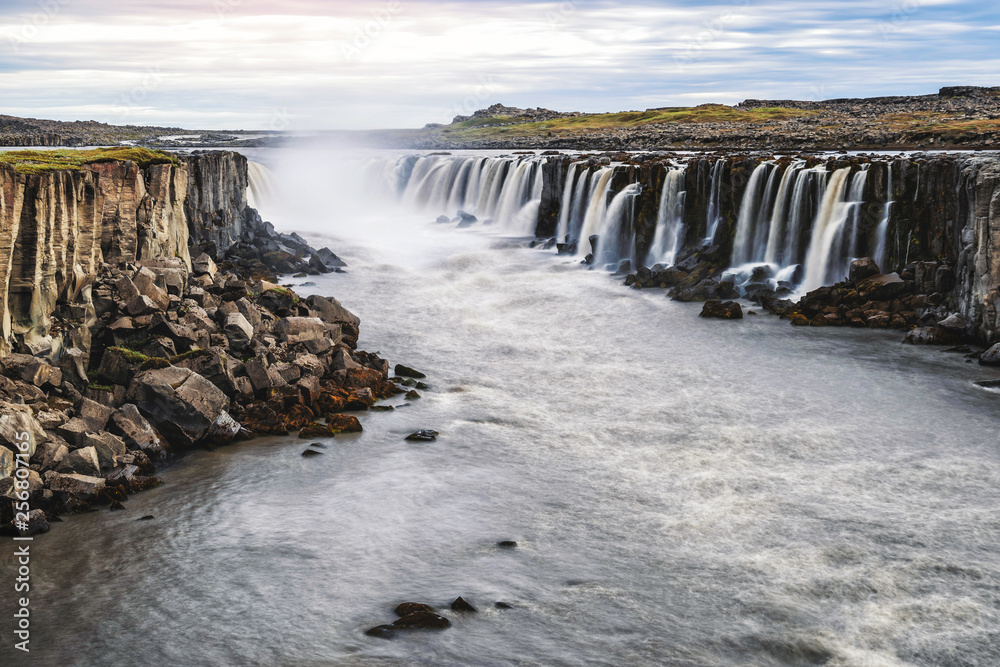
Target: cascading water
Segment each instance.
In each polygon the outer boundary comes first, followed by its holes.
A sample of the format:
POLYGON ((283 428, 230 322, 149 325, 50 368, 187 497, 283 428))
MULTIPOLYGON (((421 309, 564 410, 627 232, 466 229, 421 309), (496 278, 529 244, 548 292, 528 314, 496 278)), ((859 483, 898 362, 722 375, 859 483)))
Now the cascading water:
POLYGON ((666 174, 659 203, 657 225, 654 239, 647 256, 647 263, 651 266, 658 264, 669 266, 675 264, 684 238, 684 220, 686 193, 684 189, 686 178, 686 168, 669 169, 666 174))
POLYGON ((805 161, 795 161, 785 170, 780 183, 773 208, 767 243, 764 254, 764 262, 770 265, 780 265, 785 258, 782 252, 784 237, 786 230, 786 220, 790 206, 793 202, 798 203, 794 198, 795 193, 793 183, 797 183, 800 175, 805 165, 805 161))
POLYGON ((891 216, 892 208, 895 203, 893 200, 894 193, 893 186, 893 165, 890 161, 887 166, 887 176, 888 184, 886 201, 883 212, 883 216, 877 228, 876 233, 874 248, 872 255, 878 265, 884 272, 889 269, 885 266, 888 231, 891 216))
POLYGON ((595 264, 617 268, 618 262, 627 259, 634 263, 635 259, 634 212, 634 204, 637 196, 641 191, 641 185, 634 183, 627 186, 613 198, 606 211, 597 233, 599 238, 595 258, 595 264))
POLYGON ((703 245, 709 246, 714 244, 717 231, 721 221, 721 192, 722 180, 726 163, 726 159, 718 159, 713 167, 711 178, 711 190, 706 223, 707 235, 703 245))
POLYGON ((270 202, 274 201, 276 190, 276 182, 273 173, 265 166, 256 162, 248 161, 248 179, 247 202, 248 206, 259 210, 270 202))
POLYGON ((575 189, 578 178, 582 178, 582 175, 578 174, 578 163, 572 163, 569 166, 565 185, 562 198, 562 204, 560 214, 560 218, 557 230, 557 238, 561 241, 569 235, 573 211, 575 189))
POLYGON ((581 230, 579 247, 577 251, 577 255, 587 255, 591 249, 588 240, 591 236, 597 234, 603 224, 607 209, 607 197, 615 170, 611 167, 605 167, 597 172, 597 177, 592 188, 589 204, 583 221, 583 225, 581 230))
POLYGON ((801 289, 807 292, 843 278, 843 271, 834 250, 842 236, 846 225, 855 208, 860 207, 867 171, 861 171, 854 177, 850 190, 851 202, 847 199, 851 168, 845 167, 834 172, 830 179, 822 205, 813 226, 812 238, 805 265, 805 276, 801 289))
POLYGON ((747 186, 740 209, 734 241, 732 260, 732 266, 737 267, 753 262, 755 258, 754 238, 766 215, 768 201, 766 185, 774 179, 768 177, 775 164, 767 161, 759 164, 753 172, 747 186))

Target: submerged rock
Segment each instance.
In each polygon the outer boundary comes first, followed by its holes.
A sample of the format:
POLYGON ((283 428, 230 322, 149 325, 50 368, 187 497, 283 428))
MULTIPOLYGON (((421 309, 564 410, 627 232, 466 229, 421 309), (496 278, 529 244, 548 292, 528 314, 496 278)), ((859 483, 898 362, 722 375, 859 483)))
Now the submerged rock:
POLYGON ((418 379, 426 379, 426 375, 423 373, 412 368, 399 364, 397 364, 394 369, 395 375, 402 377, 406 377, 418 379))
POLYGON ((451 627, 451 623, 449 619, 435 613, 423 611, 409 614, 400 618, 392 624, 394 628, 401 629, 425 629, 442 630, 451 627))
POLYGON ((411 441, 428 442, 435 441, 439 434, 437 431, 429 430, 421 430, 407 436, 404 440, 411 441))
POLYGON ((403 617, 411 614, 424 612, 429 613, 435 613, 434 608, 427 604, 411 602, 405 602, 400 604, 394 609, 394 613, 399 617, 403 617))

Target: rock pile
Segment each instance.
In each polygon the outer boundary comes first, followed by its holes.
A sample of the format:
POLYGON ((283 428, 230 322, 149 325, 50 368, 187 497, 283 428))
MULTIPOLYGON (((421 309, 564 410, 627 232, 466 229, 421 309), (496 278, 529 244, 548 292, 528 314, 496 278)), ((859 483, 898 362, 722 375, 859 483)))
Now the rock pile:
MULTIPOLYGON (((118 509, 130 494, 157 486, 155 464, 196 447, 213 447, 242 439, 301 431, 312 438, 362 430, 357 418, 345 412, 369 410, 377 401, 405 391, 390 380, 388 361, 357 349, 360 321, 334 298, 300 297, 292 291, 255 275, 295 267, 330 271, 330 265, 299 267, 287 247, 304 240, 279 238, 259 240, 263 248, 238 248, 221 262, 204 252, 195 257, 190 273, 181 259, 146 260, 114 268, 108 265, 92 286, 93 309, 70 308, 56 314, 53 329, 76 327, 75 346, 55 355, 12 354, 0 360, 0 495, 13 500, 19 492, 14 478, 19 433, 30 434, 26 483, 32 514, 28 532, 43 532, 54 517, 106 504, 118 509)), ((0 524, 6 532, 15 532, 11 502, 0 503, 0 524)))

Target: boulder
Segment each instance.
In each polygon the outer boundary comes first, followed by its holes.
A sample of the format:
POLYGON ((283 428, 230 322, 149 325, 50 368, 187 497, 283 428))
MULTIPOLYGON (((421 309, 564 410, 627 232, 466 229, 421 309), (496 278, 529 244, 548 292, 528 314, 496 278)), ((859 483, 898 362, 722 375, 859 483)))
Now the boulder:
POLYGON ((1000 366, 1000 343, 998 343, 982 354, 979 360, 979 364, 986 366, 1000 366))
POLYGON ((334 324, 341 323, 346 323, 351 325, 356 328, 360 325, 360 319, 341 305, 335 298, 329 297, 314 296, 307 297, 306 302, 310 310, 315 311, 320 319, 326 322, 334 324))
POLYGON ((226 337, 229 343, 230 348, 237 352, 240 352, 248 348, 253 339, 254 329, 242 313, 237 312, 235 313, 230 313, 226 318, 223 330, 226 337))
POLYGON ((67 493, 83 497, 92 497, 105 488, 105 479, 101 477, 76 474, 47 473, 46 482, 51 490, 67 493))
POLYGON ((966 320, 959 314, 955 313, 937 324, 938 326, 953 333, 960 335, 965 333, 967 325, 966 320))
POLYGON ((849 280, 856 283, 881 274, 882 273, 874 258, 867 257, 859 259, 853 261, 850 266, 849 276, 849 280))
POLYGON ((426 375, 423 373, 414 369, 401 364, 397 364, 394 369, 395 375, 403 377, 409 377, 419 379, 425 379, 426 375))
POLYGON ((431 629, 442 630, 450 627, 451 623, 449 619, 432 612, 416 612, 402 617, 395 621, 392 626, 398 629, 431 629))
POLYGON ((405 602, 398 605, 394 610, 397 616, 404 617, 416 613, 435 613, 434 608, 427 604, 410 602, 405 602))
POLYGON ((244 364, 245 372, 251 383, 255 392, 261 392, 275 386, 273 376, 268 372, 269 368, 269 364, 265 356, 259 356, 251 359, 244 364))
POLYGON ((115 409, 101 404, 87 398, 83 398, 76 404, 77 417, 85 421, 90 432, 98 432, 104 430, 115 409))
POLYGON ((154 301, 152 301, 147 295, 139 294, 127 302, 126 311, 133 317, 153 314, 161 310, 154 301))
POLYGON ((232 418, 228 416, 229 399, 220 389, 203 377, 187 368, 171 367, 139 373, 133 381, 126 396, 127 401, 135 404, 139 411, 150 420, 172 445, 190 447, 215 434, 214 429, 221 425, 224 430, 231 427, 232 418))
POLYGON ((170 453, 170 446, 160 433, 144 418, 134 404, 129 403, 122 406, 112 417, 112 421, 117 430, 124 435, 126 444, 133 449, 138 449, 144 452, 153 459, 162 459, 170 453))
POLYGON ((211 348, 207 350, 200 350, 190 353, 183 358, 176 361, 174 365, 183 368, 188 368, 211 382, 228 396, 234 394, 236 390, 236 380, 232 371, 230 359, 218 348, 211 348))
POLYGON ((459 597, 451 603, 451 607, 452 611, 475 613, 478 611, 475 607, 468 602, 463 597, 459 597))
POLYGON ((421 430, 406 436, 405 441, 427 442, 436 441, 437 437, 440 434, 436 431, 430 430, 421 430))
POLYGON ((64 438, 71 447, 81 447, 85 434, 91 431, 86 421, 78 417, 70 420, 57 428, 57 433, 64 438))
POLYGON ((858 292, 870 301, 891 301, 903 293, 906 289, 906 282, 896 273, 873 276, 862 281, 858 285, 858 292))
POLYGON ((106 432, 95 434, 86 434, 84 437, 84 443, 86 447, 93 448, 97 454, 99 464, 101 470, 110 470, 115 468, 120 460, 126 455, 127 451, 125 443, 122 439, 115 435, 106 432))
POLYGON ((119 348, 112 347, 105 350, 97 371, 100 376, 113 384, 127 386, 131 381, 134 374, 132 362, 130 361, 128 353, 119 348))
POLYGON ((147 268, 143 267, 137 271, 132 280, 139 293, 149 298, 156 306, 160 310, 167 310, 170 305, 170 298, 166 290, 157 285, 157 275, 147 268))
POLYGON ((292 345, 312 340, 317 340, 329 337, 329 331, 320 318, 288 317, 279 320, 275 326, 275 332, 283 342, 292 345))
POLYGON ((192 272, 197 276, 207 275, 213 278, 217 275, 218 269, 213 259, 207 253, 203 253, 192 261, 192 272))
POLYGON ((0 445, 15 453, 26 453, 29 458, 33 456, 38 446, 49 439, 47 435, 35 418, 32 409, 25 405, 0 402, 0 445), (25 433, 29 434, 27 442, 24 437, 25 433), (26 442, 27 452, 24 450, 26 442))
POLYGON ((31 459, 32 464, 37 464, 43 472, 48 470, 55 469, 68 455, 70 451, 66 445, 60 442, 41 443, 31 459))
POLYGON ((94 447, 86 447, 70 452, 56 468, 57 473, 76 474, 90 476, 99 476, 101 473, 101 467, 98 455, 94 447))
POLYGON ((952 345, 960 341, 962 336, 950 330, 937 326, 927 327, 914 328, 908 331, 904 339, 905 343, 916 345, 952 345))
POLYGON ((723 302, 719 300, 710 300, 705 303, 700 316, 704 318, 732 319, 743 319, 743 310, 739 303, 731 301, 723 302))
POLYGON ((0 367, 5 375, 12 378, 17 378, 36 387, 41 387, 45 386, 58 387, 62 384, 62 370, 49 364, 43 360, 29 355, 12 354, 0 360, 0 367))

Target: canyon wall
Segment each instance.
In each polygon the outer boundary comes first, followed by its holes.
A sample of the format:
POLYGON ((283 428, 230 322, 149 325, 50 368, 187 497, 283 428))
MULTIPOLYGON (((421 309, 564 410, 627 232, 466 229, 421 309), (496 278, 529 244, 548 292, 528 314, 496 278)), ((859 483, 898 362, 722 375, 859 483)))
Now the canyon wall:
POLYGON ((142 168, 134 162, 93 163, 82 170, 23 174, 10 167, 0 167, 0 357, 21 346, 34 354, 59 351, 63 332, 51 330, 52 314, 63 307, 67 318, 86 328, 94 317, 90 286, 102 268, 158 258, 175 258, 191 269, 190 243, 214 242, 224 252, 246 232, 247 220, 256 221, 260 217, 246 207, 247 158, 235 153, 213 153, 183 158, 180 165, 162 164, 142 168))

